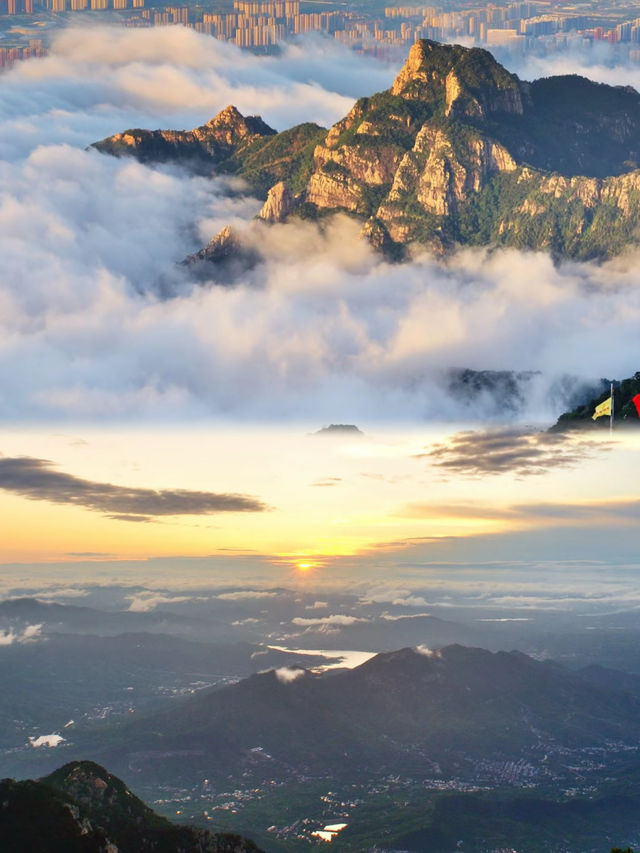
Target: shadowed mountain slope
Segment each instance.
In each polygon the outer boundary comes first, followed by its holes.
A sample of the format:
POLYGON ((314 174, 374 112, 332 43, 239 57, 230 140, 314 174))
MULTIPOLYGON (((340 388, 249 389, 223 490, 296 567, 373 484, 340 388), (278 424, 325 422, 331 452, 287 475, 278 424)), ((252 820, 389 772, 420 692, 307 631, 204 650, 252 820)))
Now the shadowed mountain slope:
POLYGON ((568 751, 631 741, 640 736, 640 697, 627 692, 626 686, 601 688, 591 680, 550 662, 539 662, 519 652, 493 652, 451 645, 438 651, 407 649, 378 655, 354 670, 318 676, 302 670, 269 671, 224 688, 204 691, 179 707, 132 723, 89 741, 78 740, 77 747, 145 779, 170 778, 187 782, 204 776, 237 779, 244 773, 270 778, 287 778, 297 774, 330 774, 343 779, 386 772, 425 775, 437 764, 449 771, 483 761, 529 760, 533 766, 550 768, 555 760, 566 765, 568 751))

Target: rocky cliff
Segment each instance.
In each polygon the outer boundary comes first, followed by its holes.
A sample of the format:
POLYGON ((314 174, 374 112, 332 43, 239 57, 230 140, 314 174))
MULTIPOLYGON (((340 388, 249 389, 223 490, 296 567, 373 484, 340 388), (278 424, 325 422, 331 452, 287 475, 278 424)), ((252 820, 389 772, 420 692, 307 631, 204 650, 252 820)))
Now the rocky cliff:
POLYGON ((419 243, 441 252, 457 244, 504 245, 547 250, 558 257, 593 258, 611 256, 637 241, 640 223, 640 94, 628 87, 610 87, 575 76, 549 78, 527 83, 507 71, 487 51, 420 40, 413 45, 406 63, 389 90, 357 101, 346 117, 326 131, 314 125, 302 125, 277 135, 258 117, 245 118, 230 106, 206 125, 191 131, 128 131, 95 144, 100 152, 133 154, 143 160, 195 160, 219 171, 243 176, 254 193, 267 201, 259 217, 272 224, 291 217, 318 218, 335 211, 345 211, 363 222, 363 232, 378 248, 400 254, 408 244, 419 243))

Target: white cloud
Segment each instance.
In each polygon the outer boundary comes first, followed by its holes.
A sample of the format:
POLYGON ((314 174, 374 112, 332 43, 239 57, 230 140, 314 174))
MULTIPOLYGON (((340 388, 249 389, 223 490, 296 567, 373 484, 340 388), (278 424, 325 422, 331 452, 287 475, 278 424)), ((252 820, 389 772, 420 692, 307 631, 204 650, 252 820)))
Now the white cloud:
POLYGON ((434 650, 422 644, 415 647, 415 651, 421 655, 431 658, 440 658, 442 653, 438 650, 434 650))
POLYGON ((395 598, 391 603, 392 605, 397 606, 419 607, 428 606, 429 602, 422 596, 416 595, 407 595, 407 596, 395 598))
POLYGON ((42 623, 38 624, 33 624, 25 626, 22 630, 11 628, 0 631, 0 646, 7 646, 15 644, 25 644, 38 641, 42 639, 42 623))
POLYGON ((325 609, 329 607, 329 603, 325 601, 316 601, 311 604, 305 606, 305 610, 316 610, 325 609))
POLYGON ((5 117, 0 133, 0 146, 12 160, 44 140, 83 146, 120 130, 136 126, 185 128, 202 124, 232 102, 244 113, 261 113, 264 119, 278 130, 306 120, 329 125, 346 113, 355 98, 387 87, 393 78, 393 70, 373 60, 364 60, 332 40, 312 38, 286 48, 279 57, 259 57, 230 45, 181 27, 152 28, 147 30, 101 27, 73 28, 61 31, 54 39, 51 54, 43 59, 19 63, 3 77, 5 83, 0 94, 0 114, 5 117))
POLYGON ((405 614, 392 614, 385 612, 380 615, 381 619, 385 621, 399 621, 411 619, 415 619, 429 617, 433 614, 423 612, 419 613, 405 614))
POLYGON ((238 591, 223 593, 218 595, 217 598, 224 601, 234 601, 257 600, 277 597, 279 593, 272 591, 248 590, 238 590, 238 591))
POLYGON ((284 684, 290 683, 305 675, 305 669, 283 667, 273 670, 273 671, 277 679, 284 684))
POLYGON ((32 597, 45 601, 61 599, 65 599, 82 598, 88 596, 88 590, 77 587, 62 587, 49 590, 41 590, 34 593, 32 597))
POLYGON ((505 61, 507 66, 521 77, 528 80, 550 76, 576 74, 603 83, 614 85, 631 86, 640 91, 640 70, 636 64, 628 61, 628 57, 616 48, 601 43, 594 49, 586 44, 584 49, 575 49, 565 50, 543 57, 530 54, 525 56, 512 54, 505 61))
POLYGON ((376 604, 391 604, 395 606, 428 606, 427 600, 422 596, 409 589, 390 586, 382 584, 370 588, 360 599, 360 603, 365 605, 376 604))
POLYGON ((269 654, 269 650, 267 649, 263 649, 265 650, 259 650, 254 652, 250 655, 250 659, 255 659, 262 656, 269 654))
POLYGON ((149 612, 164 604, 174 604, 197 600, 207 600, 201 597, 174 595, 169 595, 150 593, 129 594, 125 598, 131 602, 128 608, 128 612, 149 612))
POLYGON ((43 735, 36 737, 29 737, 29 742, 32 747, 36 748, 45 747, 52 748, 56 747, 61 743, 65 741, 65 738, 57 734, 51 734, 47 735, 43 735))
POLYGON ((369 620, 365 618, 340 614, 335 614, 324 617, 313 618, 301 617, 296 617, 292 619, 292 624, 302 627, 328 626, 333 627, 344 627, 359 623, 369 622, 369 620))

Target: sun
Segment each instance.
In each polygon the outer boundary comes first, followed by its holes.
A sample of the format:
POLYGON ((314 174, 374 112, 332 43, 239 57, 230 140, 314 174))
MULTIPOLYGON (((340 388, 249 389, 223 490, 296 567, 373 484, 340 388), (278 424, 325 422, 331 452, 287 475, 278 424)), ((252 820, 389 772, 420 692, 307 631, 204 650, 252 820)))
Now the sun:
POLYGON ((296 567, 300 572, 305 573, 310 571, 314 568, 316 564, 312 562, 304 561, 306 562, 297 562, 296 567))

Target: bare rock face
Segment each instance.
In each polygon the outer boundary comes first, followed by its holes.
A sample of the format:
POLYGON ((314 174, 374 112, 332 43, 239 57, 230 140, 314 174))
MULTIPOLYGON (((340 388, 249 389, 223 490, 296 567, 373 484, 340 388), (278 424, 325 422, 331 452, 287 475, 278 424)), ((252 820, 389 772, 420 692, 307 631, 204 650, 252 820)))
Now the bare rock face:
POLYGON ((344 119, 332 126, 327 135, 325 142, 326 148, 333 148, 337 143, 338 139, 345 131, 349 130, 361 120, 365 111, 362 101, 358 101, 344 119))
POLYGON ((258 218, 270 224, 283 222, 297 206, 298 202, 296 198, 284 182, 279 182, 270 189, 268 193, 267 200, 258 214, 258 218))
MULTIPOLYGON (((367 215, 366 188, 371 187, 382 187, 390 184, 404 153, 393 145, 370 145, 363 141, 356 145, 345 144, 335 148, 337 137, 334 133, 331 145, 318 145, 314 152, 314 169, 307 187, 306 200, 321 208, 341 208, 367 215)), ((360 135, 372 135, 365 129, 360 135)), ((356 133, 360 133, 361 124, 356 133)))
POLYGON ((364 230, 373 242, 386 245, 390 239, 402 243, 410 242, 420 230, 415 221, 422 210, 426 216, 449 217, 467 203, 471 195, 481 191, 494 174, 516 170, 517 164, 507 148, 481 129, 491 115, 497 113, 522 114, 526 91, 515 76, 508 74, 488 52, 421 40, 412 45, 407 61, 389 92, 358 101, 346 117, 331 128, 324 141, 314 150, 313 167, 304 199, 319 209, 342 209, 368 217, 377 223, 375 228, 368 224, 364 230), (463 139, 459 139, 457 127, 436 120, 442 112, 447 120, 473 121, 475 129, 463 139))
POLYGON ((468 202, 471 195, 481 191, 495 173, 514 171, 518 166, 505 148, 477 133, 470 136, 464 147, 457 145, 451 134, 426 123, 417 135, 413 149, 405 154, 396 173, 389 195, 377 212, 378 219, 384 223, 395 240, 401 239, 404 243, 412 232, 406 221, 407 206, 416 209, 417 204, 425 213, 445 217, 457 212, 468 202))
MULTIPOLYGON (((446 103, 445 114, 448 116, 455 115, 457 111, 455 109, 456 105, 463 94, 463 88, 455 72, 452 69, 447 76, 445 82, 445 93, 446 103)), ((473 106, 469 111, 471 114, 482 115, 482 109, 479 103, 474 98, 472 102, 473 106)))
POLYGON ((308 201, 322 209, 341 209, 356 212, 363 206, 364 200, 361 185, 347 175, 338 171, 329 174, 321 171, 313 173, 310 178, 306 196, 308 201))
POLYGON ((406 62, 393 84, 391 90, 391 95, 407 96, 410 92, 412 97, 420 84, 427 85, 433 80, 433 75, 429 69, 429 55, 432 50, 432 43, 426 40, 420 40, 415 42, 411 48, 406 62))

